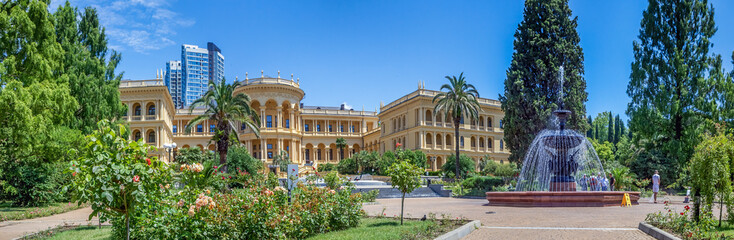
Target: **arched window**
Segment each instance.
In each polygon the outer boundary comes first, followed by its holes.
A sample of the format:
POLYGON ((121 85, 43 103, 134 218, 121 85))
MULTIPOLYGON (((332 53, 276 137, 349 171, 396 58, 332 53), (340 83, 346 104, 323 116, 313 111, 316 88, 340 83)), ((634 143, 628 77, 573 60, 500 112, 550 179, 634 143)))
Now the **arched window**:
POLYGON ((211 124, 210 127, 209 131, 213 133, 214 131, 215 133, 215 129, 216 129, 214 124, 211 124))
POLYGON ((155 105, 153 104, 154 105, 150 105, 147 110, 147 115, 155 115, 155 105))
POLYGON ((429 132, 427 135, 426 133, 426 144, 433 144, 433 141, 432 136, 429 132))
POLYGON ((155 141, 156 136, 155 135, 155 131, 151 131, 148 133, 148 137, 147 142, 150 143, 154 143, 155 141))
POLYGON ((460 146, 463 147, 464 145, 464 137, 462 137, 464 136, 460 137, 460 146))
POLYGON ((177 133, 177 125, 173 125, 172 128, 173 133, 177 133))
POLYGON ((140 116, 141 114, 141 106, 137 105, 136 107, 135 105, 134 111, 134 115, 136 116, 140 116))
POLYGON ((484 142, 484 138, 480 137, 479 140, 479 146, 480 148, 484 148, 485 143, 484 142))
POLYGON ((198 126, 197 124, 197 132, 203 132, 203 127, 200 123, 198 126))
POLYGON ((503 145, 503 140, 500 140, 500 150, 504 150, 504 145, 503 147, 504 143, 503 145))
POLYGON ((133 134, 134 138, 133 136, 134 141, 138 141, 141 137, 141 132, 139 131, 137 131, 133 134))
POLYGON ((484 122, 484 118, 485 117, 481 116, 479 118, 479 126, 482 127, 485 125, 484 122))
POLYGON ((492 126, 492 119, 493 118, 489 117, 487 119, 487 127, 491 128, 492 126))

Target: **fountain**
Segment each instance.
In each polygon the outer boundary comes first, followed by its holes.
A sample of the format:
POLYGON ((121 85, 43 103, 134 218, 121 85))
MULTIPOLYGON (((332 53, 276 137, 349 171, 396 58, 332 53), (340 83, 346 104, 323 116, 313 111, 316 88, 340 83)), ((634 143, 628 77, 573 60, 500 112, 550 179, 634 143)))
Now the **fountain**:
POLYGON ((621 204, 624 194, 628 193, 633 204, 637 204, 640 192, 600 191, 600 184, 593 185, 589 180, 591 176, 598 176, 605 173, 598 157, 591 143, 581 134, 571 129, 566 129, 566 121, 572 111, 563 109, 563 82, 564 70, 561 66, 559 71, 558 108, 551 117, 549 127, 538 134, 531 144, 525 157, 515 192, 487 192, 486 196, 490 206, 544 206, 548 207, 563 206, 609 206, 621 204))

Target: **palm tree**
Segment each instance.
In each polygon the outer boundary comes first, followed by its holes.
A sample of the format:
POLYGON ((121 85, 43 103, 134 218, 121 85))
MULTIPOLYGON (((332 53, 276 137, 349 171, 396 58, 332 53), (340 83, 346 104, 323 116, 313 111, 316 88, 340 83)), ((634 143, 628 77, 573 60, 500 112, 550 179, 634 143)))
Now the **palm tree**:
MULTIPOLYGON (((206 120, 211 120, 216 122, 216 131, 211 141, 216 142, 220 160, 220 164, 226 164, 226 155, 231 141, 240 142, 238 136, 234 130, 237 129, 235 123, 238 122, 244 124, 252 130, 255 136, 259 138, 259 131, 260 119, 250 105, 251 100, 249 96, 243 93, 233 94, 234 90, 241 84, 237 81, 230 85, 226 83, 223 77, 219 83, 210 80, 207 87, 209 90, 199 99, 193 102, 189 108, 189 114, 191 114, 195 108, 203 106, 207 108, 205 112, 191 120, 185 128, 186 134, 191 133, 192 127, 206 120)), ((223 171, 228 170, 225 165, 223 171)))
POLYGON ((477 121, 479 113, 480 107, 478 102, 479 94, 473 85, 466 82, 462 72, 458 78, 455 76, 445 76, 445 78, 449 80, 450 84, 445 84, 440 87, 441 92, 436 95, 433 99, 433 103, 435 103, 434 112, 436 113, 443 112, 446 118, 450 117, 453 121, 455 132, 455 140, 454 142, 456 147, 455 170, 455 177, 458 181, 460 174, 459 165, 460 147, 459 140, 460 136, 459 131, 462 116, 466 116, 477 121))
POLYGON ((346 141, 345 139, 340 137, 336 139, 336 146, 339 150, 340 159, 338 160, 342 160, 343 158, 343 148, 345 148, 347 146, 346 141))
POLYGON ((287 152, 281 149, 280 153, 276 154, 273 158, 273 165, 277 166, 279 167, 281 172, 285 172, 287 173, 288 166, 291 162, 287 152))

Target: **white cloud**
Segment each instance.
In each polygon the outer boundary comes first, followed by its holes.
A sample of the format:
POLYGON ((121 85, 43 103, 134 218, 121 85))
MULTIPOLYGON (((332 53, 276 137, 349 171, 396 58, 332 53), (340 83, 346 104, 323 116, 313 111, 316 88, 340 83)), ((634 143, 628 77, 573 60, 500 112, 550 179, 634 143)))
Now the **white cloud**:
POLYGON ((348 110, 348 109, 352 109, 354 108, 350 105, 346 103, 348 102, 345 102, 341 103, 345 106, 343 107, 348 110))
MULTIPOLYGON (((100 21, 105 28, 110 40, 110 48, 114 49, 119 51, 123 49, 132 49, 137 52, 146 53, 152 50, 157 50, 175 44, 170 38, 172 35, 176 35, 178 30, 195 24, 194 20, 183 17, 178 13, 170 9, 171 5, 168 0, 109 0, 105 1, 83 0, 76 0, 71 3, 80 10, 87 6, 91 6, 97 9, 100 21)), ((65 0, 53 0, 49 7, 53 12, 59 5, 64 4, 65 0)))

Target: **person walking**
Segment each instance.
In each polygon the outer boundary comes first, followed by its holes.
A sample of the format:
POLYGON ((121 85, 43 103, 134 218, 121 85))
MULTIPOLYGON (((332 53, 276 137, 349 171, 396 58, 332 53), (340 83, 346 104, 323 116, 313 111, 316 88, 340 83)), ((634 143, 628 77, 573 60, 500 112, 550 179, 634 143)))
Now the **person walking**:
POLYGON ((652 175, 653 191, 653 195, 654 203, 657 203, 657 195, 659 191, 660 185, 660 177, 658 174, 658 170, 655 170, 653 177, 652 175))
POLYGON ((615 182, 616 182, 614 177, 610 172, 609 175, 609 187, 610 191, 614 191, 615 189, 615 182))

